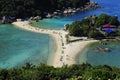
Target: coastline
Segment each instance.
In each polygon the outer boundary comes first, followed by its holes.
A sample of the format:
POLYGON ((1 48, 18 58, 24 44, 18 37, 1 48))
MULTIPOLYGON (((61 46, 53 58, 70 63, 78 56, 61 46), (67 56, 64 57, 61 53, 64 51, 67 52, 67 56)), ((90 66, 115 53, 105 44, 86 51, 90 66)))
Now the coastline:
POLYGON ((49 36, 50 42, 49 43, 49 47, 48 45, 49 49, 48 51, 51 51, 47 53, 49 53, 48 56, 47 64, 51 66, 53 65, 53 63, 55 56, 54 57, 56 50, 56 42, 54 37, 50 35, 49 36), (51 48, 51 46, 52 46, 52 47, 51 48))
POLYGON ((97 41, 99 40, 93 40, 83 41, 79 41, 67 44, 66 43, 66 37, 65 37, 67 33, 68 32, 66 32, 63 30, 56 30, 42 29, 35 27, 30 26, 28 21, 23 21, 25 22, 13 22, 12 24, 19 28, 29 31, 40 33, 45 34, 47 34, 53 37, 55 41, 56 47, 56 49, 54 55, 53 59, 54 58, 52 62, 52 66, 57 67, 62 67, 64 65, 69 65, 76 64, 76 57, 89 43, 92 43, 97 41))
POLYGON ((68 44, 67 47, 68 51, 65 53, 67 53, 66 56, 66 60, 67 58, 66 64, 70 65, 75 64, 77 64, 77 60, 76 59, 79 54, 80 56, 80 54, 84 49, 84 47, 85 49, 87 45, 98 41, 99 40, 88 40, 86 41, 79 41, 68 44))

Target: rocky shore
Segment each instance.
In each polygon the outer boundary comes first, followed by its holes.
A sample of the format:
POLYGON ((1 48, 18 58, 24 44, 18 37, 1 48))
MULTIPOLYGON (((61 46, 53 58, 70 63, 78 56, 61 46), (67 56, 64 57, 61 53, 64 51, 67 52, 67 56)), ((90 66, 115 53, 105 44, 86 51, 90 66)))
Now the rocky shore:
MULTIPOLYGON (((93 2, 89 2, 84 5, 84 6, 77 8, 70 7, 66 8, 62 7, 64 8, 60 10, 56 10, 51 12, 44 12, 44 16, 39 16, 41 15, 35 16, 33 16, 29 18, 20 19, 23 20, 36 20, 37 21, 42 19, 43 18, 50 18, 60 16, 64 16, 71 15, 75 13, 80 12, 91 10, 99 8, 103 8, 97 4, 99 3, 93 2)), ((6 16, 2 16, 0 19, 0 24, 5 24, 14 22, 17 18, 16 17, 6 16)))
POLYGON ((75 13, 80 12, 91 10, 93 10, 99 8, 103 8, 97 4, 99 3, 93 2, 89 2, 84 5, 84 6, 77 8, 72 7, 64 8, 60 10, 55 10, 54 12, 48 13, 46 14, 46 18, 57 17, 55 16, 60 16, 63 15, 61 16, 65 15, 63 16, 70 15, 71 15, 75 13))

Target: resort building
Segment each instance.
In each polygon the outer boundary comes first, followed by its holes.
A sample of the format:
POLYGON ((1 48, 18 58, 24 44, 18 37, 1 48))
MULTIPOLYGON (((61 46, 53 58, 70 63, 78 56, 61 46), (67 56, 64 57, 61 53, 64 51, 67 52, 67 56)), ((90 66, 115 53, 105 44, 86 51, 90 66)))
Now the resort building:
POLYGON ((117 26, 109 24, 104 24, 102 27, 98 28, 95 29, 97 30, 105 36, 107 36, 107 38, 114 38, 116 35, 116 33, 119 29, 120 31, 120 28, 117 26))
POLYGON ((107 24, 106 24, 101 27, 101 31, 103 31, 107 33, 113 33, 117 31, 118 27, 113 25, 107 24))

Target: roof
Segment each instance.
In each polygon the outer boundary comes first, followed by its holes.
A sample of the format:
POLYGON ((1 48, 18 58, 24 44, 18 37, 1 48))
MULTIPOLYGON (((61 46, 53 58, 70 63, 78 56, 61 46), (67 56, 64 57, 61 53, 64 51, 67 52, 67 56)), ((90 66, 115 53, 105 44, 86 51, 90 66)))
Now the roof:
POLYGON ((109 24, 105 24, 104 26, 103 24, 103 28, 117 28, 117 26, 109 24))
POLYGON ((104 31, 108 33, 115 32, 115 30, 107 29, 105 30, 104 31))
POLYGON ((105 24, 104 27, 110 27, 112 25, 108 24, 105 24))

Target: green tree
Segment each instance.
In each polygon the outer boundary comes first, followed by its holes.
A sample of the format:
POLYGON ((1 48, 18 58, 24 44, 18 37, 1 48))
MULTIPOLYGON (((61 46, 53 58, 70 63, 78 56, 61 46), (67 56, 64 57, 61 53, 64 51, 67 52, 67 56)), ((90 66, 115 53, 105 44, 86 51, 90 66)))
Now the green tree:
POLYGON ((83 31, 79 21, 76 21, 74 22, 69 26, 68 31, 69 29, 69 34, 75 36, 82 36, 83 35, 83 31))
POLYGON ((111 17, 109 19, 109 23, 113 25, 119 26, 119 24, 118 17, 116 16, 111 17))
POLYGON ((95 25, 96 27, 100 27, 104 25, 105 24, 109 23, 109 18, 111 17, 106 14, 101 14, 97 17, 95 25))
POLYGON ((117 36, 120 36, 120 30, 117 30, 116 33, 117 36))

